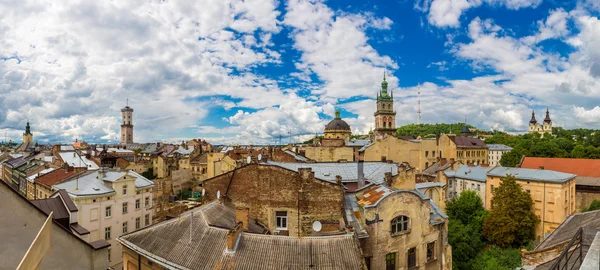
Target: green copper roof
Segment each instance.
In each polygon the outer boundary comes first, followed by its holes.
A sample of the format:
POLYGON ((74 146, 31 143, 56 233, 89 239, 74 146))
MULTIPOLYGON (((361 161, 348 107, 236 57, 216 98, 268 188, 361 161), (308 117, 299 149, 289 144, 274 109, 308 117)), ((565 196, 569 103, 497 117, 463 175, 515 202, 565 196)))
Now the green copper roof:
POLYGON ((335 116, 336 119, 341 119, 340 112, 340 111, 336 109, 335 116))
POLYGON ((388 83, 386 80, 385 74, 384 72, 384 77, 382 82, 381 85, 381 89, 380 93, 377 97, 377 99, 378 101, 383 100, 393 100, 393 96, 388 95, 387 89, 388 85, 388 83))

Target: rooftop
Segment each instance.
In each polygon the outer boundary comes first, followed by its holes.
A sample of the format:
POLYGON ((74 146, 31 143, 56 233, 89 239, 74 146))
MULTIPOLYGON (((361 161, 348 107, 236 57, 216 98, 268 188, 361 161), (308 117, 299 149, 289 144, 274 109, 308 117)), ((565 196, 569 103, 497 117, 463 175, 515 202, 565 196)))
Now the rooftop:
POLYGON ((299 155, 294 152, 290 150, 284 150, 285 153, 290 155, 294 157, 297 161, 306 162, 311 160, 303 156, 299 155))
POLYGON ((485 183, 487 179, 487 172, 493 168, 488 167, 474 166, 462 165, 455 170, 448 170, 443 173, 448 177, 452 177, 476 181, 480 182, 485 183))
POLYGON ((600 177, 600 159, 587 159, 565 158, 554 158, 532 157, 525 157, 522 162, 521 167, 522 168, 539 169, 541 166, 548 170, 553 170, 577 175, 587 177, 600 177))
POLYGON ((79 168, 84 167, 88 169, 89 170, 95 170, 99 169, 98 165, 84 156, 79 155, 77 152, 58 152, 59 155, 63 161, 65 163, 72 167, 79 168))
POLYGON ((511 175, 520 180, 526 180, 542 182, 547 182, 562 183, 567 181, 576 177, 576 175, 549 170, 533 169, 522 168, 500 167, 493 167, 487 174, 488 176, 505 177, 511 175))
POLYGON ((250 227, 248 232, 241 232, 233 252, 226 252, 227 242, 227 235, 235 223, 235 208, 215 201, 199 208, 183 214, 178 218, 162 222, 120 237, 118 241, 128 248, 136 250, 162 266, 174 269, 213 269, 217 266, 226 269, 362 269, 362 257, 353 234, 346 234, 333 236, 303 237, 292 237, 261 234, 253 228, 255 221, 249 220, 250 227))
POLYGON ((136 188, 144 188, 153 186, 153 182, 138 174, 133 171, 108 171, 104 173, 104 176, 101 176, 99 171, 93 171, 79 177, 70 179, 70 180, 52 186, 56 189, 64 189, 72 196, 94 196, 115 193, 115 190, 110 186, 104 183, 103 181, 114 182, 124 176, 128 175, 136 178, 135 183, 136 188))
MULTIPOLYGON (((339 163, 333 162, 311 163, 281 162, 267 161, 267 164, 274 165, 298 172, 300 168, 309 168, 313 171, 316 178, 332 182, 336 182, 336 176, 338 175, 342 177, 342 182, 358 182, 358 163, 356 162, 339 163)), ((377 162, 364 162, 363 165, 364 179, 372 183, 378 184, 383 183, 385 179, 384 176, 386 172, 390 172, 394 175, 398 173, 397 163, 377 162)))
POLYGON ((507 146, 503 144, 487 144, 489 151, 508 151, 512 150, 512 147, 507 146))
POLYGON ((484 148, 486 147, 485 143, 481 140, 477 138, 470 137, 464 136, 449 136, 450 140, 451 140, 455 143, 457 147, 462 148, 484 148))
POLYGON ((69 171, 62 169, 58 169, 51 172, 38 176, 35 180, 35 182, 44 186, 49 187, 50 187, 63 181, 75 175, 77 173, 74 171, 69 171))

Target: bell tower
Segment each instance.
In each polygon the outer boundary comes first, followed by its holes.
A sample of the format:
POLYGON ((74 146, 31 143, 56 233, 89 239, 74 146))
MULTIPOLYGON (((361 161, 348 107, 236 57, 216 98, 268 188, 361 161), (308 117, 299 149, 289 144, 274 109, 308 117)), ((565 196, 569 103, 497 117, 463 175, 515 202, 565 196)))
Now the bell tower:
POLYGON ((121 136, 121 144, 129 144, 133 143, 133 128, 132 119, 133 109, 128 106, 128 101, 127 99, 127 104, 122 110, 121 108, 122 115, 121 136))
POLYGON ((33 135, 30 130, 30 124, 31 123, 27 122, 25 132, 23 134, 23 143, 32 143, 33 137, 33 135))
POLYGON ((388 94, 388 83, 384 72, 383 80, 381 84, 381 89, 377 95, 377 109, 374 114, 375 118, 375 128, 374 132, 376 137, 380 138, 387 134, 388 135, 395 136, 396 134, 395 119, 396 113, 393 106, 393 93, 388 94))

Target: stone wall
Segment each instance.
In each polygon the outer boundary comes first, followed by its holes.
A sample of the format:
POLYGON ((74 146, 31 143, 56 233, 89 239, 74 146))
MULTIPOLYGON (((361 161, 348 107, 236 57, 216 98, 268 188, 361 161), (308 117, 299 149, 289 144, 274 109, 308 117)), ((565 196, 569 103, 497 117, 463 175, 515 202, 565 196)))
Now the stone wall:
POLYGON ((328 147, 322 146, 312 147, 305 147, 305 156, 308 158, 318 162, 336 162, 341 160, 350 161, 354 161, 354 152, 352 147, 348 147, 344 146, 340 147, 328 147))
POLYGON ((288 231, 290 236, 305 236, 313 234, 312 225, 314 221, 340 221, 340 227, 344 227, 343 214, 343 185, 320 180, 314 178, 314 173, 308 169, 300 169, 300 173, 275 166, 252 164, 205 181, 203 184, 206 191, 204 202, 215 200, 217 192, 231 200, 237 207, 246 207, 250 209, 250 216, 268 227, 271 231, 275 231, 276 227, 275 211, 287 211, 288 223, 288 231))

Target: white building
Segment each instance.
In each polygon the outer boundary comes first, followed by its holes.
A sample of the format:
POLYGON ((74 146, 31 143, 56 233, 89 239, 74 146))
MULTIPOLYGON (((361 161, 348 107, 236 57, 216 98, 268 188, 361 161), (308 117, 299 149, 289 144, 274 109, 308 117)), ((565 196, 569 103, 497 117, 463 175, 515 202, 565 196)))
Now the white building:
POLYGON ((122 262, 122 247, 115 239, 126 233, 151 225, 153 213, 152 208, 153 195, 152 190, 153 182, 132 171, 107 171, 101 169, 53 186, 55 190, 65 189, 78 208, 78 223, 90 231, 89 243, 100 239, 108 241, 111 245, 109 253, 110 267, 118 267, 122 262))
POLYGON ((488 167, 461 165, 457 170, 446 170, 444 173, 448 179, 447 189, 448 199, 449 200, 457 196, 462 192, 466 190, 473 190, 479 195, 484 203, 485 203, 487 173, 491 168, 488 167))
POLYGON ((503 144, 487 144, 489 151, 488 150, 489 155, 488 159, 488 163, 491 167, 496 166, 500 165, 500 161, 503 154, 508 152, 512 150, 512 148, 503 144))

